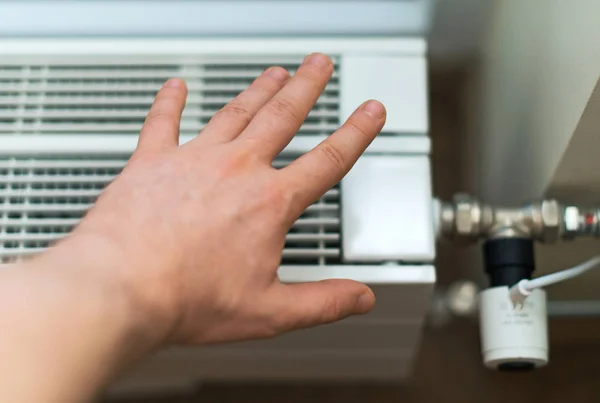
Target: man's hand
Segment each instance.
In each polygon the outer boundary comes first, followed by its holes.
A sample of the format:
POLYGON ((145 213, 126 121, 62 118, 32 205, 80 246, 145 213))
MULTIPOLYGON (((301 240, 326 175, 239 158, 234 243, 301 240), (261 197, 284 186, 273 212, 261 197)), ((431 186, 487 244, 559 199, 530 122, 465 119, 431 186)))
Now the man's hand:
POLYGON ((339 181, 350 169, 384 124, 386 112, 380 103, 371 101, 361 105, 342 127, 316 148, 282 169, 272 169, 272 161, 291 140, 324 89, 334 69, 331 60, 323 54, 313 54, 307 58, 292 79, 283 68, 269 68, 247 89, 215 115, 199 136, 180 147, 178 143, 180 117, 186 101, 186 83, 177 79, 170 79, 158 93, 140 135, 138 147, 121 175, 106 189, 95 206, 70 237, 52 250, 45 259, 65 260, 64 255, 71 254, 69 261, 76 266, 85 268, 97 284, 110 284, 111 293, 123 293, 135 308, 135 315, 158 344, 170 343, 199 344, 273 336, 286 331, 335 321, 350 315, 366 313, 374 306, 374 295, 367 286, 346 279, 291 285, 281 284, 277 275, 287 231, 305 209, 339 181))

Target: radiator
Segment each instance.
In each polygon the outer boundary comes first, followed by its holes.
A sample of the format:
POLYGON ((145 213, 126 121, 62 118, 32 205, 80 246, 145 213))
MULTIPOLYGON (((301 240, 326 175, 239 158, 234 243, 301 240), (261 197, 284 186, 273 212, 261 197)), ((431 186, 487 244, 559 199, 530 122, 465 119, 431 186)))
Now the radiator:
POLYGON ((307 38, 151 39, 44 39, 0 39, 0 262, 9 263, 40 252, 71 232, 109 182, 120 172, 136 145, 138 133, 158 87, 169 77, 182 77, 188 82, 189 94, 181 125, 182 144, 196 136, 214 113, 243 89, 268 66, 281 65, 293 73, 306 53, 321 51, 330 54, 336 66, 333 77, 295 138, 273 163, 281 168, 316 145, 337 128, 362 101, 376 97, 388 108, 388 120, 383 130, 347 177, 306 210, 288 232, 279 275, 285 283, 335 278, 351 278, 371 284, 379 302, 371 314, 269 340, 193 349, 174 348, 158 353, 127 373, 117 386, 159 384, 184 380, 313 379, 406 379, 418 351, 421 329, 436 276, 433 265, 435 255, 429 153, 425 44, 422 39, 364 38, 307 38))

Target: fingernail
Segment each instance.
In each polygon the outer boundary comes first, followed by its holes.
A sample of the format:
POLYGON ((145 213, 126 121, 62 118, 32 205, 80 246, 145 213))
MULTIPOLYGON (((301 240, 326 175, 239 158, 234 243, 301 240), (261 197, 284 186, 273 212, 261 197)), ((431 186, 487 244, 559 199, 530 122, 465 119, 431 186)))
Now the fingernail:
POLYGON ((369 312, 373 309, 375 301, 374 295, 371 291, 367 291, 360 296, 357 302, 356 313, 360 314, 364 314, 369 312))
POLYGON ((264 73, 265 74, 276 79, 277 80, 282 80, 288 77, 288 72, 284 68, 275 66, 267 69, 264 73))
POLYGON ((384 106, 378 101, 372 100, 366 103, 363 107, 364 112, 370 116, 374 118, 380 118, 385 114, 385 110, 384 106))
POLYGON ((185 84, 183 80, 178 78, 172 78, 168 80, 167 80, 163 86, 164 87, 183 87, 185 84))
POLYGON ((315 53, 310 55, 309 55, 306 61, 304 62, 307 64, 314 64, 320 67, 326 67, 330 65, 331 64, 331 60, 325 55, 321 53, 315 53))

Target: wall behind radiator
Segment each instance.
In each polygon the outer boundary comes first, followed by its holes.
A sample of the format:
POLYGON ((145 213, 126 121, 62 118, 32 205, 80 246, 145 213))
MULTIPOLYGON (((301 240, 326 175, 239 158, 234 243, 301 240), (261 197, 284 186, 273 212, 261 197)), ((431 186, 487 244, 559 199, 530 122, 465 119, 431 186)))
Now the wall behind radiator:
MULTIPOLYGON (((581 120, 600 76, 600 1, 594 0, 495 0, 483 45, 481 63, 472 78, 473 88, 470 105, 476 123, 469 135, 468 169, 471 188, 480 198, 495 203, 517 204, 546 195, 556 196, 563 201, 583 203, 600 201, 600 176, 591 174, 600 170, 600 135, 595 135, 587 119, 581 120), (589 175, 582 176, 582 166, 588 167, 589 175), (564 184, 576 184, 570 188, 564 184)), ((537 275, 566 268, 599 253, 600 241, 587 240, 548 246, 538 246, 536 251, 537 275)), ((585 276, 548 288, 552 299, 600 299, 600 271, 585 276)), ((598 122, 596 133, 600 133, 600 118, 598 122)))
MULTIPOLYGON (((478 130, 479 144, 475 155, 477 168, 476 186, 480 195, 493 202, 521 202, 527 199, 540 197, 552 184, 555 172, 575 131, 578 122, 600 74, 600 2, 596 0, 565 1, 561 0, 495 0, 483 48, 481 108, 481 118, 478 130)), ((597 164, 596 160, 590 160, 589 164, 597 164)))

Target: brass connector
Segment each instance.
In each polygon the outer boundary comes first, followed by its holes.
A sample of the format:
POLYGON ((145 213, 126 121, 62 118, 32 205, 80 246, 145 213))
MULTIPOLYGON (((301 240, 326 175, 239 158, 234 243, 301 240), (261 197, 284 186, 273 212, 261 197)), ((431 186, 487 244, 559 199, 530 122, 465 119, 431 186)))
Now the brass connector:
POLYGON ((528 238, 545 243, 552 243, 557 241, 563 236, 563 207, 555 200, 545 200, 538 203, 532 203, 519 207, 494 207, 480 202, 466 194, 457 194, 450 203, 441 203, 440 212, 440 235, 447 238, 474 242, 480 239, 507 238, 528 238))

